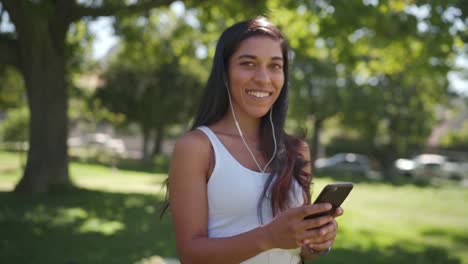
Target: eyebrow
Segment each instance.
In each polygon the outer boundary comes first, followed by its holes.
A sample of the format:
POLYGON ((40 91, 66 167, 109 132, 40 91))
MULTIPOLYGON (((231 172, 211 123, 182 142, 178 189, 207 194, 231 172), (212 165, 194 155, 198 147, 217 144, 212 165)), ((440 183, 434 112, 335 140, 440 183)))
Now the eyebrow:
MULTIPOLYGON (((245 54, 241 55, 237 58, 240 59, 245 58, 252 59, 256 59, 257 57, 253 55, 245 54)), ((283 61, 283 58, 280 56, 274 56, 270 58, 273 60, 279 60, 283 61)))

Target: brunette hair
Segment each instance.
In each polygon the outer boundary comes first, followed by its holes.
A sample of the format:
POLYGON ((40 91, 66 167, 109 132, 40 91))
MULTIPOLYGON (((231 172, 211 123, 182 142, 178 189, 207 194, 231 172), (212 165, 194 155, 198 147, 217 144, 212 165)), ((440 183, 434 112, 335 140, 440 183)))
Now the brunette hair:
MULTIPOLYGON (((293 188, 294 180, 298 182, 306 197, 307 202, 310 201, 310 174, 304 172, 303 169, 307 163, 300 151, 304 146, 301 140, 285 133, 284 128, 288 106, 288 70, 289 46, 286 39, 280 30, 264 17, 258 17, 235 24, 224 31, 218 40, 212 66, 211 72, 203 93, 198 110, 193 123, 192 129, 202 126, 208 126, 220 120, 227 112, 229 106, 228 91, 226 86, 227 82, 229 60, 239 47, 242 41, 250 37, 263 36, 278 40, 281 47, 283 60, 284 82, 280 95, 272 107, 272 116, 277 144, 277 153, 271 165, 272 170, 265 184, 258 206, 259 216, 262 220, 261 204, 266 197, 270 198, 273 216, 288 208, 292 205, 291 192, 296 190, 293 188)), ((261 125, 260 132, 261 138, 260 147, 264 152, 265 157, 271 157, 273 150, 271 143, 273 138, 268 114, 261 118, 261 125)))

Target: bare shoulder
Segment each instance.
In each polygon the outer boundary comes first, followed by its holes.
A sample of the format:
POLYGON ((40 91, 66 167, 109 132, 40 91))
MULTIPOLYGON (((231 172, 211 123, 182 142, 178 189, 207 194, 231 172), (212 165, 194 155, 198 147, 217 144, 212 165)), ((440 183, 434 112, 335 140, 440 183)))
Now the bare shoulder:
POLYGON ((192 130, 187 132, 181 137, 177 140, 174 151, 182 151, 186 152, 186 151, 190 152, 194 151, 197 152, 201 150, 209 150, 210 147, 210 143, 208 138, 207 137, 202 131, 198 130, 192 130))
MULTIPOLYGON (((193 130, 186 133, 181 137, 177 141, 172 155, 171 168, 171 175, 182 170, 177 168, 183 167, 192 171, 193 172, 199 172, 205 175, 209 170, 209 163, 211 156, 211 144, 208 138, 202 131, 198 130, 193 130)), ((186 172, 184 170, 184 175, 186 172)))

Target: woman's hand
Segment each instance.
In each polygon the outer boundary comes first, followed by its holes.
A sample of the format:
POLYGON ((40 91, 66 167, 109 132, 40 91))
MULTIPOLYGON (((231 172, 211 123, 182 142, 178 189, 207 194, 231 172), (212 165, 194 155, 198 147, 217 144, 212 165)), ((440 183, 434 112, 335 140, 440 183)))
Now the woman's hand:
POLYGON ((330 222, 313 230, 310 230, 314 233, 308 238, 303 240, 303 244, 317 252, 328 250, 332 245, 335 241, 338 227, 338 225, 335 218, 340 216, 344 213, 343 209, 341 207, 337 208, 332 216, 334 218, 330 222))
POLYGON ((310 219, 305 219, 303 218, 309 215, 329 211, 331 208, 331 204, 326 203, 322 204, 304 205, 303 206, 289 209, 277 215, 270 223, 265 226, 269 239, 269 248, 281 248, 286 249, 299 247, 305 244, 313 244, 317 243, 320 247, 326 242, 336 236, 336 222, 333 218, 339 215, 327 215, 310 219))

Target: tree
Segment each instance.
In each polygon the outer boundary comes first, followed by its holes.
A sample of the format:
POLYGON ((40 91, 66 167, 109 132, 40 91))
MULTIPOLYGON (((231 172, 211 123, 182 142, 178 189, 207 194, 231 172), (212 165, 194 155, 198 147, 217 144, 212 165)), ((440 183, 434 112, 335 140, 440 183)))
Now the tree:
POLYGON ((272 11, 271 15, 278 24, 282 26, 293 50, 290 92, 291 96, 290 102, 291 108, 290 117, 299 125, 296 125, 299 130, 313 129, 310 143, 312 171, 314 168, 314 162, 317 157, 320 143, 320 135, 326 120, 344 111, 342 100, 346 91, 345 87, 345 81, 347 77, 345 73, 345 65, 337 60, 333 55, 333 42, 324 40, 321 36, 320 25, 321 18, 318 12, 308 12, 307 7, 301 4, 298 8, 286 6, 278 1, 272 3, 269 7, 272 11))
POLYGON ((432 123, 435 104, 442 102, 447 94, 447 73, 452 66, 454 56, 463 45, 464 31, 454 25, 467 22, 461 19, 466 9, 461 8, 459 1, 432 1, 424 6, 410 5, 405 1, 388 1, 364 2, 360 0, 344 1, 298 1, 299 7, 295 10, 285 7, 277 1, 273 10, 278 15, 278 22, 283 25, 294 50, 294 67, 299 68, 293 74, 293 104, 302 116, 312 115, 315 123, 312 149, 316 149, 315 143, 318 139, 321 120, 339 113, 346 127, 356 130, 375 147, 377 155, 384 167, 389 168, 396 157, 407 153, 422 145, 429 134, 432 123), (417 15, 419 9, 429 8, 429 16, 417 15))
POLYGON ((346 110, 343 116, 343 124, 359 130, 363 138, 367 138, 375 149, 375 154, 379 160, 387 176, 391 175, 393 161, 400 156, 406 156, 423 147, 434 124, 435 105, 446 102, 448 91, 447 73, 453 66, 454 56, 463 45, 461 38, 463 32, 453 28, 461 13, 454 12, 455 16, 451 19, 444 19, 449 9, 460 10, 447 2, 434 2, 424 6, 431 12, 426 17, 410 10, 424 8, 420 6, 409 6, 403 1, 381 1, 373 8, 361 8, 360 13, 365 15, 355 18, 345 17, 349 13, 350 3, 336 5, 333 19, 326 23, 327 32, 332 32, 336 24, 348 25, 353 24, 358 25, 357 29, 346 29, 347 34, 333 34, 339 49, 338 57, 349 65, 354 80, 348 85, 354 88, 346 100, 346 110))
POLYGON ((170 125, 188 121, 195 109, 196 98, 202 88, 201 80, 206 77, 207 71, 196 57, 195 52, 199 31, 185 23, 183 16, 179 17, 169 10, 160 9, 149 12, 145 18, 129 17, 117 22, 118 33, 121 37, 122 41, 115 57, 111 59, 110 65, 103 76, 106 85, 97 90, 97 96, 112 112, 124 114, 128 122, 134 122, 138 124, 143 135, 143 159, 148 160, 152 155, 159 154, 166 128, 170 125), (151 135, 155 135, 154 147, 150 154, 148 143, 151 135))
POLYGON ((169 0, 137 1, 133 4, 125 4, 121 1, 70 1, 62 0, 58 1, 0 0, 1 6, 0 13, 4 18, 7 14, 15 29, 14 33, 0 33, 0 63, 16 67, 22 75, 25 83, 30 113, 29 147, 26 167, 22 178, 15 188, 16 192, 39 193, 47 192, 52 185, 72 186, 68 171, 67 139, 68 127, 67 109, 68 99, 68 86, 66 82, 66 35, 71 25, 85 17, 94 18, 99 16, 124 15, 171 3, 169 0))

